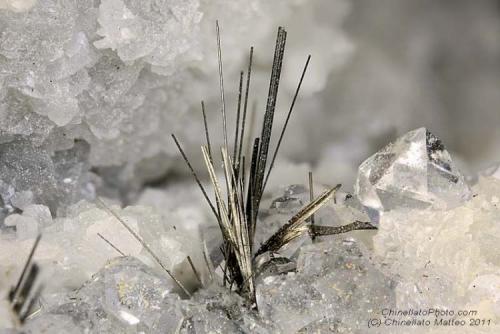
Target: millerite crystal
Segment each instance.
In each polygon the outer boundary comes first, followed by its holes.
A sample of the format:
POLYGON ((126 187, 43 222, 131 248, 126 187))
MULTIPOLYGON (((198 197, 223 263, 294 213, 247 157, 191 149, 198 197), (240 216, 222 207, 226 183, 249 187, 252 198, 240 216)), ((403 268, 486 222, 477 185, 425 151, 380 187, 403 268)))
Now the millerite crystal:
MULTIPOLYGON (((0 136, 1 152, 7 149, 39 155, 38 160, 46 166, 55 153, 72 149, 74 138, 88 143, 87 151, 66 167, 76 170, 82 162, 81 178, 94 178, 93 186, 103 186, 110 192, 121 188, 131 192, 139 184, 156 179, 175 169, 175 162, 180 156, 167 134, 174 131, 181 136, 202 138, 198 108, 201 95, 211 107, 217 99, 218 91, 211 86, 216 82, 217 62, 213 62, 213 23, 217 18, 227 23, 233 32, 225 37, 228 47, 224 54, 225 61, 232 64, 240 62, 250 42, 264 50, 276 25, 275 21, 313 22, 315 13, 304 11, 308 0, 270 2, 263 0, 211 1, 199 0, 112 0, 92 1, 70 0, 1 0, 0 5, 0 136), (88 173, 87 167, 92 168, 95 173, 88 173)), ((289 51, 290 56, 301 60, 303 49, 320 50, 325 58, 316 76, 321 83, 310 83, 309 91, 325 86, 326 77, 338 64, 327 60, 331 57, 340 60, 348 54, 350 45, 337 28, 324 26, 323 34, 289 51)), ((63 208, 87 197, 87 184, 74 181, 72 194, 62 201, 53 194, 58 188, 51 179, 51 166, 47 166, 46 178, 40 185, 46 196, 37 195, 34 203, 48 205, 55 215, 58 206, 63 208)), ((0 197, 7 202, 11 192, 23 191, 25 187, 17 181, 8 191, 0 184, 0 197)), ((17 165, 36 177, 37 169, 24 157, 20 157, 17 165)), ((254 78, 263 83, 267 78, 267 70, 259 66, 254 71, 254 78)), ((283 78, 284 90, 294 91, 295 78, 283 78)), ((207 122, 214 123, 215 118, 211 112, 207 122)), ((199 148, 186 142, 190 150, 199 148)), ((342 21, 329 18, 329 24, 342 21)), ((344 0, 335 0, 340 8, 344 0)), ((0 166, 4 159, 3 152, 0 156, 0 166)))
MULTIPOLYGON (((474 175, 463 174, 442 141, 425 127, 404 134, 362 162, 354 186, 336 184, 336 179, 353 173, 352 162, 373 153, 367 141, 390 127, 379 114, 365 134, 351 117, 345 121, 308 128, 291 117, 314 118, 315 94, 352 48, 346 38, 329 24, 306 35, 307 22, 342 21, 349 9, 345 0, 309 1, 102 0, 98 1, 54 0, 7 0, 0 4, 0 332, 12 334, 63 333, 170 333, 174 334, 277 333, 500 333, 500 168, 498 163, 474 175), (287 163, 278 156, 282 150, 289 157, 323 148, 324 134, 335 128, 346 138, 346 144, 334 144, 319 158, 319 167, 287 163), (274 52, 262 46, 275 22, 290 24, 290 38, 285 27, 278 27, 274 52), (233 65, 248 61, 239 73, 233 65), (302 92, 309 96, 308 104, 302 104, 302 92), (338 160, 351 161, 339 169, 338 160)), ((378 91, 372 81, 362 80, 361 91, 355 89, 337 103, 371 109, 374 102, 357 96, 378 91)), ((396 88, 391 66, 375 66, 371 76, 396 88)), ((402 122, 398 93, 387 104, 395 123, 402 122)), ((353 73, 333 79, 360 81, 353 73)), ((415 90, 411 85, 395 93, 415 90)))
MULTIPOLYGON (((220 266, 211 274, 203 258, 202 241, 195 235, 203 235, 207 241, 209 260, 216 261, 220 237, 210 237, 212 228, 196 223, 205 217, 194 214, 199 204, 175 205, 183 196, 192 197, 196 189, 175 189, 162 193, 149 192, 139 201, 156 208, 129 207, 124 210, 111 206, 115 212, 146 240, 177 277, 183 281, 193 295, 187 300, 177 285, 163 271, 108 211, 89 203, 83 203, 71 209, 67 216, 46 221, 44 210, 27 209, 22 215, 43 223, 37 230, 24 235, 24 243, 3 232, 0 247, 2 268, 16 268, 17 260, 9 256, 14 248, 18 254, 28 254, 38 230, 44 233, 34 258, 40 267, 55 274, 47 277, 41 304, 36 304, 23 329, 26 333, 37 333, 41 331, 77 333, 123 332, 176 333, 232 333, 347 332, 364 333, 366 319, 380 316, 381 308, 416 309, 434 307, 456 311, 457 307, 476 310, 486 319, 493 319, 490 325, 477 333, 497 333, 499 316, 497 303, 500 280, 499 227, 500 182, 490 170, 480 175, 470 190, 475 196, 451 209, 398 206, 380 214, 377 231, 356 231, 349 235, 319 237, 313 242, 306 233, 267 258, 265 267, 258 264, 255 281, 258 310, 249 308, 245 299, 216 283, 224 276, 220 266), (185 259, 190 254, 205 286, 200 288, 191 268, 185 259), (98 237, 97 233, 105 237, 127 257, 121 257, 116 250, 98 237)), ((256 242, 266 241, 291 216, 311 199, 305 186, 291 186, 283 192, 263 201, 256 242)), ((354 221, 369 221, 369 213, 355 196, 338 192, 336 202, 332 201, 315 214, 315 226, 342 226, 354 221)), ((399 328, 391 326, 382 332, 400 333, 399 328)), ((416 333, 428 333, 430 328, 417 327, 416 333)), ((322 192, 321 185, 315 184, 315 191, 322 192)), ((398 318, 393 321, 412 321, 398 318)), ((0 282, 15 281, 5 278, 0 282)))

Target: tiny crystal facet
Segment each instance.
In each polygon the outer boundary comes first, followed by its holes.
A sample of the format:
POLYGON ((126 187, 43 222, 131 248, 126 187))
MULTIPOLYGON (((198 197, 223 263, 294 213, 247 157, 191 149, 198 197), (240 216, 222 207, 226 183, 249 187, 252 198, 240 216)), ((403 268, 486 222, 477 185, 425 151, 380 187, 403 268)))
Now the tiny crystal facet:
POLYGON ((398 208, 430 208, 443 209, 452 208, 462 203, 470 198, 471 192, 462 175, 455 165, 441 141, 425 128, 421 128, 409 132, 395 142, 390 144, 363 162, 359 168, 355 189, 357 196, 364 205, 375 210, 386 211, 398 208))

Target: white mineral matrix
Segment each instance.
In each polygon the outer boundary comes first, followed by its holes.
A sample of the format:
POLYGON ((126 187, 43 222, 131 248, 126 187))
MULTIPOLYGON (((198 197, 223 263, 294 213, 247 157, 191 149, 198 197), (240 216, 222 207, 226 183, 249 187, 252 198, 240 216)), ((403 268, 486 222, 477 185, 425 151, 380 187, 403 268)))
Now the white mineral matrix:
POLYGON ((0 333, 190 333, 500 333, 500 163, 484 169, 470 163, 470 153, 498 161, 498 104, 499 15, 492 5, 455 1, 452 9, 445 3, 423 5, 341 0, 213 0, 95 0, 0 0, 0 333), (282 38, 288 31, 279 94, 267 96, 275 31, 282 38), (248 108, 246 136, 242 136, 245 169, 238 169, 232 143, 244 126, 236 116, 238 96, 248 108), (296 89, 305 59, 305 78, 281 150, 283 154, 269 165, 296 89), (254 46, 250 100, 245 102, 245 90, 238 92, 239 70, 245 88, 249 45, 254 46), (222 45, 225 109, 221 106, 215 21, 222 45), (255 155, 260 164, 252 169, 253 138, 261 136, 255 155), (182 165, 185 157, 199 179, 191 180, 191 170, 182 165), (268 134, 269 153, 265 158, 262 143, 268 134), (457 22, 468 22, 465 32, 457 22), (405 47, 393 48, 400 39, 405 47), (258 183, 246 174, 261 177, 258 183))

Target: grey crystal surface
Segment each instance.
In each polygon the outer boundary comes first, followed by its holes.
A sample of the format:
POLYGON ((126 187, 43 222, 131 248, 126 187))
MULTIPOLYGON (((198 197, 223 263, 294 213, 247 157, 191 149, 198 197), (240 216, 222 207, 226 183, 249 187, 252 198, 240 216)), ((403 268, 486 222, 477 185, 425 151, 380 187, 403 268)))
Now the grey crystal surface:
POLYGON ((77 141, 70 148, 52 153, 45 147, 37 147, 25 139, 18 139, 12 142, 0 144, 0 172, 2 176, 0 180, 0 193, 4 206, 11 209, 16 208, 21 209, 28 204, 33 203, 47 205, 55 215, 57 208, 65 207, 82 199, 93 199, 95 195, 95 178, 89 171, 90 167, 88 160, 89 148, 88 144, 82 141, 77 141))
POLYGON ((249 312, 241 297, 225 288, 216 286, 210 286, 195 293, 191 299, 185 301, 173 292, 173 283, 165 277, 164 273, 159 273, 132 257, 120 257, 111 261, 79 289, 72 293, 57 297, 55 304, 51 309, 46 310, 29 321, 25 329, 27 333, 37 333, 41 331, 77 333, 215 333, 251 333, 260 327, 260 332, 265 334, 272 325, 264 325, 255 312, 249 312))
POLYGON ((51 310, 30 322, 28 329, 32 328, 35 334, 38 327, 50 326, 60 326, 58 317, 63 319, 62 323, 69 328, 71 327, 78 332, 90 331, 94 333, 111 332, 135 333, 143 331, 151 333, 160 333, 159 323, 168 321, 170 326, 182 319, 182 314, 174 307, 179 299, 176 295, 169 292, 173 289, 172 282, 155 272, 135 258, 129 257, 120 257, 111 261, 79 289, 72 293, 61 298, 59 306, 54 306, 51 310))
POLYGON ((340 238, 327 240, 302 247, 297 260, 297 272, 267 277, 257 287, 257 301, 260 313, 276 322, 283 333, 290 333, 309 328, 333 328, 333 333, 342 333, 341 328, 348 328, 353 332, 358 333, 365 319, 381 305, 391 306, 395 304, 395 283, 370 263, 367 253, 363 252, 354 240, 344 240, 340 238))
MULTIPOLYGON (((173 282, 162 272, 132 257, 122 257, 112 260, 86 283, 72 292, 44 296, 44 308, 25 325, 27 333, 39 333, 42 329, 51 332, 86 333, 242 333, 366 333, 366 319, 379 317, 381 308, 419 308, 431 303, 448 307, 469 303, 482 306, 492 317, 496 317, 494 299, 498 294, 496 287, 499 281, 496 274, 499 258, 494 245, 498 243, 498 202, 499 181, 492 177, 481 177, 474 191, 480 194, 463 205, 448 211, 395 209, 382 215, 378 231, 356 231, 349 235, 339 235, 319 238, 314 242, 307 238, 294 245, 289 253, 285 251, 272 255, 274 260, 267 263, 266 269, 257 272, 257 310, 235 292, 214 282, 198 289, 190 299, 182 299, 176 294, 173 282), (456 261, 457 258, 472 259, 476 261, 456 261)), ((325 207, 323 212, 317 215, 317 223, 334 226, 343 225, 354 219, 369 219, 356 197, 340 193, 336 202, 325 207)), ((269 200, 270 209, 263 211, 262 232, 269 233, 296 210, 288 206, 289 213, 271 206, 274 200, 269 200)), ((155 219, 150 210, 133 207, 120 212, 127 215, 133 212, 144 220, 141 229, 150 224, 155 228, 155 219)), ((45 217, 48 209, 36 208, 27 209, 26 218, 40 219, 45 217)), ((286 196, 308 201, 308 193, 304 191, 291 192, 295 187, 283 190, 286 196)), ((104 219, 94 208, 90 220, 104 219)), ((81 232, 77 231, 73 238, 77 241, 81 232)), ((281 202, 287 204, 282 195, 277 195, 281 202)), ((59 275, 70 277, 69 271, 59 275)), ((91 214, 82 210, 82 216, 91 214)))
MULTIPOLYGON (((498 164, 472 178, 462 176, 457 165, 472 173, 489 161, 498 161, 499 152, 500 18, 497 0, 474 1, 312 0, 277 1, 257 0, 0 0, 0 333, 24 333, 368 333, 367 321, 383 307, 416 308, 433 306, 478 309, 481 317, 493 320, 494 326, 477 329, 477 333, 500 333, 500 168, 498 164), (310 201, 308 187, 289 184, 305 182, 308 171, 314 171, 315 195, 339 182, 349 192, 359 163, 396 134, 427 123, 447 142, 450 154, 439 139, 424 128, 410 132, 365 161, 359 169, 356 195, 342 193, 314 216, 317 225, 341 226, 356 220, 371 221, 378 231, 353 231, 347 236, 333 236, 313 241, 305 234, 257 264, 258 306, 250 305, 233 290, 218 284, 222 274, 220 230, 187 173, 168 134, 175 131, 197 171, 203 161, 195 156, 204 140, 198 100, 205 99, 214 152, 222 144, 214 20, 220 20, 228 123, 234 124, 237 81, 250 45, 255 45, 250 102, 258 120, 264 106, 272 56, 270 47, 278 24, 287 27, 289 35, 274 126, 279 129, 295 90, 300 68, 309 52, 313 59, 300 93, 295 114, 278 156, 259 215, 256 248, 310 201), (16 281, 37 234, 44 234, 36 255, 45 287, 32 315, 22 329, 2 329, 14 326, 4 296, 16 281), (93 202, 98 194, 135 231, 194 294, 182 300, 177 286, 114 216, 93 202), (215 282, 211 282, 201 253, 204 241, 216 268, 215 282), (205 285, 201 288, 186 259, 190 255, 205 285), (98 233, 127 255, 123 258, 98 233), (469 187, 463 179, 476 181, 469 187)), ((381 332, 400 334, 400 327, 381 332)), ((258 131, 255 127, 245 133, 250 137, 258 131)), ((448 327, 432 332, 449 333, 448 327)))

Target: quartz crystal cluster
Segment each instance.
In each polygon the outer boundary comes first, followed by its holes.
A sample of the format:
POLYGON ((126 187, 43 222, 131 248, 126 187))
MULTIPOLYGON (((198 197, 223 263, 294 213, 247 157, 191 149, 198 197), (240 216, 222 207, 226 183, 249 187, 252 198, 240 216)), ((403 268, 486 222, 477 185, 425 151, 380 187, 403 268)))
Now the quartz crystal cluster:
MULTIPOLYGON (((476 184, 469 187, 439 140, 423 128, 407 134, 375 155, 388 160, 370 158, 360 166, 360 178, 365 177, 367 170, 381 172, 379 179, 392 180, 391 174, 410 167, 414 168, 407 179, 398 174, 398 183, 392 183, 391 208, 369 206, 362 194, 373 192, 374 184, 358 182, 358 196, 339 192, 334 200, 315 215, 315 225, 341 226, 354 221, 370 221, 373 211, 378 211, 378 230, 356 231, 349 235, 325 236, 312 240, 307 234, 269 256, 264 263, 256 263, 256 309, 235 292, 221 285, 223 272, 220 267, 214 270, 203 258, 203 240, 207 241, 210 260, 216 266, 221 264, 216 255, 221 240, 213 237, 212 226, 206 224, 208 210, 195 206, 182 207, 182 197, 193 197, 194 188, 173 186, 164 190, 146 190, 139 201, 143 206, 131 206, 123 209, 110 205, 114 212, 142 237, 162 260, 168 269, 185 284, 192 296, 188 298, 144 249, 108 211, 84 201, 70 207, 64 217, 52 218, 46 206, 27 204, 22 214, 12 214, 7 219, 7 226, 0 236, 1 291, 5 292, 20 270, 19 259, 11 257, 12 251, 24 259, 37 232, 44 232, 35 260, 42 265, 46 287, 36 311, 22 328, 25 333, 55 332, 76 333, 323 333, 366 333, 368 319, 385 319, 381 309, 412 310, 432 308, 455 310, 476 310, 478 318, 490 320, 489 325, 478 328, 454 328, 453 333, 498 333, 500 317, 500 259, 498 249, 500 230, 500 179, 497 174, 498 165, 478 175, 476 184), (457 193, 468 195, 453 197, 452 206, 432 205, 457 193), (409 196, 429 205, 409 205, 409 196), (188 255, 192 258, 197 276, 186 260, 188 255), (431 169, 434 177, 423 173, 431 169)), ((261 243, 309 200, 308 188, 294 184, 263 200, 256 241, 261 243)), ((427 333, 449 333, 449 327, 410 327, 404 332, 427 333)), ((401 333, 400 327, 388 326, 374 329, 373 333, 401 333)), ((6 315, 1 323, 9 328, 6 315)), ((315 192, 323 187, 316 183, 315 192)))
MULTIPOLYGON (((380 3, 344 1, 177 0, 5 0, 0 2, 0 333, 187 333, 500 333, 500 165, 495 166, 466 179, 439 138, 423 128, 409 132, 361 163, 353 194, 341 192, 306 223, 335 228, 355 221, 372 223, 377 229, 314 238, 306 233, 274 252, 268 251, 255 259, 255 305, 223 281, 224 267, 220 230, 194 186, 173 182, 179 156, 167 133, 176 131, 187 149, 198 150, 203 138, 198 100, 206 100, 209 128, 218 129, 217 61, 214 20, 221 21, 224 64, 242 64, 248 45, 256 46, 251 88, 257 98, 265 95, 270 57, 266 53, 277 25, 284 25, 295 37, 283 64, 284 72, 277 109, 288 108, 305 51, 313 54, 312 79, 304 81, 301 96, 308 108, 290 128, 293 134, 283 148, 286 158, 317 160, 315 191, 319 195, 325 181, 332 183, 351 176, 360 157, 370 156, 373 142, 415 122, 412 114, 401 112, 425 104, 417 123, 430 119, 441 105, 451 105, 461 116, 453 114, 458 130, 439 120, 432 126, 466 132, 481 132, 484 126, 470 109, 487 116, 487 133, 495 132, 498 78, 492 69, 498 58, 499 44, 488 32, 497 30, 498 18, 488 6, 454 2, 454 12, 445 5, 423 5, 440 15, 420 15, 414 33, 404 33, 378 18, 380 3), (387 326, 382 309, 411 310, 415 309, 474 310, 481 327, 387 326), (36 240, 41 240, 32 259, 41 270, 33 287, 42 292, 22 325, 8 297, 36 240), (469 44, 461 41, 470 39, 484 57, 478 76, 465 71, 471 80, 455 80, 456 71, 446 66, 470 67, 469 44), (448 22, 470 22, 456 47, 454 38, 443 40, 442 27, 448 22), (388 46, 400 38, 420 52, 390 54, 388 46), (369 38, 355 28, 358 21, 377 28, 368 30, 369 38), (378 116, 366 127, 366 110, 374 110, 378 116), (369 319, 381 319, 382 327, 368 329, 369 319), (357 39, 357 53, 349 39, 344 30, 357 39), (324 133, 335 133, 330 142, 324 140, 324 133), (301 129, 314 121, 315 131, 301 129), (324 151, 320 158, 309 147, 324 151), (441 39, 428 39, 436 30, 441 39), (425 91, 429 100, 415 96, 425 91), (96 205, 97 193, 105 200, 96 205), (395 34, 384 33, 388 26, 395 34)), ((263 196, 258 218, 255 248, 265 241, 311 200, 308 187, 295 184, 263 196)), ((269 183, 274 190, 310 169, 306 164, 289 164, 278 160, 269 183)), ((391 16, 413 20, 415 6, 391 3, 391 16)), ((227 87, 236 88, 239 67, 223 67, 227 87)), ((460 138, 455 147, 477 148, 478 137, 468 145, 460 138)), ((499 151, 497 146, 484 145, 478 155, 499 151)), ((228 103, 236 99, 235 89, 227 89, 228 103)), ((213 136, 212 145, 219 146, 222 136, 213 136)), ((276 126, 285 123, 277 113, 276 126)))
MULTIPOLYGON (((218 18, 221 24, 225 79, 228 101, 236 99, 237 77, 248 46, 255 45, 254 91, 265 90, 270 57, 267 53, 277 25, 285 25, 295 38, 283 64, 288 74, 283 76, 278 105, 287 108, 305 53, 312 53, 311 80, 304 81, 298 107, 307 111, 296 115, 299 121, 290 123, 291 136, 283 147, 284 156, 295 161, 316 161, 316 179, 331 183, 331 174, 348 188, 353 183, 356 166, 386 138, 425 122, 449 142, 451 151, 459 152, 472 163, 488 161, 497 156, 499 136, 497 132, 500 76, 497 71, 500 52, 499 40, 494 37, 500 25, 495 0, 477 1, 458 0, 451 3, 426 2, 422 4, 361 1, 245 0, 134 1, 126 0, 80 1, 74 0, 2 0, 0 7, 0 144, 15 147, 19 138, 43 155, 71 149, 75 138, 89 143, 88 165, 105 180, 95 183, 115 197, 136 197, 128 191, 147 181, 155 181, 176 169, 178 154, 167 135, 176 131, 190 149, 197 149, 203 135, 200 124, 199 100, 206 99, 210 127, 215 127, 217 90, 212 88, 217 84, 214 21, 218 18), (398 29, 401 21, 410 22, 407 29, 398 29), (466 27, 459 22, 470 22, 466 27)), ((35 198, 36 204, 48 205, 54 214, 54 199, 35 198)), ((9 184, 11 190, 2 190, 2 201, 18 189, 9 184)), ((81 189, 76 189, 71 197, 81 199, 81 189)), ((263 101, 257 98, 257 110, 262 111, 263 101)), ((284 120, 277 116, 276 123, 281 125, 284 120)))
POLYGON ((395 283, 371 264, 366 251, 362 251, 355 240, 344 240, 340 239, 319 242, 311 245, 301 247, 297 260, 296 272, 273 276, 268 276, 257 284, 257 302, 259 306, 259 313, 276 323, 283 333, 308 332, 332 332, 336 333, 349 332, 355 332, 364 326, 365 318, 371 316, 379 305, 395 306, 395 283))
MULTIPOLYGON (((61 207, 93 196, 93 188, 100 188, 114 197, 126 197, 141 184, 162 177, 176 167, 174 162, 179 156, 168 134, 174 131, 187 140, 188 147, 199 149, 200 136, 191 137, 193 133, 201 133, 199 103, 202 99, 206 101, 210 124, 215 117, 213 101, 217 98, 217 90, 211 89, 217 80, 217 70, 214 23, 218 18, 223 29, 224 60, 229 64, 240 64, 250 45, 254 45, 261 66, 255 68, 256 95, 261 89, 260 81, 267 80, 268 55, 264 53, 277 25, 289 22, 294 31, 314 20, 314 12, 323 6, 322 2, 243 0, 234 1, 176 0, 144 1, 122 0, 85 1, 73 0, 8 0, 0 2, 0 172, 0 206, 11 213, 13 196, 32 196, 32 203, 48 206, 53 214, 61 207), (75 141, 86 142, 87 152, 81 152, 75 141), (101 181, 88 172, 90 168, 100 176, 101 181), (72 175, 66 175, 59 169, 70 170, 72 175), (23 172, 11 177, 16 168, 23 172), (63 156, 75 154, 72 160, 63 156)), ((351 46, 337 27, 343 19, 341 15, 311 37, 293 48, 286 66, 295 69, 302 60, 302 49, 318 49, 326 57, 316 73, 316 86, 307 85, 302 92, 310 95, 324 87, 328 73, 338 66, 349 52, 351 46)), ((225 69, 226 81, 236 90, 238 69, 232 66, 225 69)), ((285 78, 282 92, 290 96, 295 85, 295 77, 285 78)), ((334 5, 345 11, 344 0, 336 0, 334 5)))
POLYGON ((0 144, 0 194, 0 203, 3 204, 0 213, 0 222, 8 214, 18 210, 24 210, 31 205, 41 205, 49 208, 53 213, 57 213, 57 209, 63 210, 69 205, 81 199, 94 199, 96 187, 100 179, 90 171, 90 165, 88 161, 89 145, 83 141, 77 141, 69 148, 52 153, 48 150, 35 146, 27 140, 19 138, 10 142, 0 144))
MULTIPOLYGON (((445 211, 410 209, 394 210, 381 216, 378 234, 373 238, 375 255, 387 271, 388 275, 398 277, 396 292, 398 309, 420 309, 436 307, 445 310, 476 310, 479 317, 470 318, 492 319, 489 325, 474 328, 431 328, 414 330, 419 333, 496 333, 500 328, 500 259, 498 250, 500 222, 500 180, 493 177, 480 177, 479 182, 472 189, 474 196, 470 201, 461 206, 445 211)), ((400 333, 394 328, 393 333, 400 333)), ((471 321, 465 316, 465 321, 471 321)))
MULTIPOLYGON (((111 214, 94 204, 83 201, 71 207, 65 217, 52 219, 48 208, 40 205, 29 205, 22 214, 13 214, 6 219, 7 229, 0 236, 0 266, 2 275, 13 275, 22 258, 27 257, 34 239, 38 233, 43 233, 43 239, 37 251, 37 262, 46 268, 44 275, 50 279, 46 291, 69 291, 78 288, 112 258, 121 255, 99 236, 103 237, 125 254, 135 257, 154 268, 156 264, 148 255, 143 248, 111 214), (13 253, 19 254, 19 258, 11 257, 13 253)), ((180 225, 173 219, 168 219, 149 207, 131 206, 123 210, 114 211, 132 228, 138 231, 140 236, 163 260, 164 265, 172 271, 178 270, 180 277, 185 270, 187 254, 202 270, 201 239, 197 232, 196 225, 202 223, 195 218, 184 217, 180 225)), ((14 277, 2 277, 2 283, 14 277)), ((176 217, 174 212, 172 218, 176 217)))

